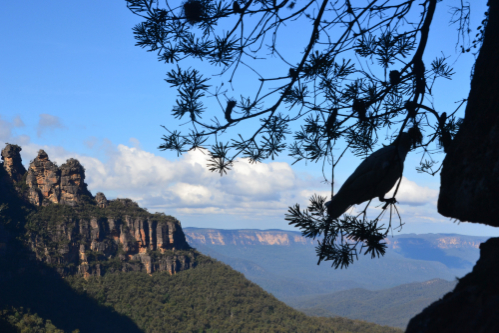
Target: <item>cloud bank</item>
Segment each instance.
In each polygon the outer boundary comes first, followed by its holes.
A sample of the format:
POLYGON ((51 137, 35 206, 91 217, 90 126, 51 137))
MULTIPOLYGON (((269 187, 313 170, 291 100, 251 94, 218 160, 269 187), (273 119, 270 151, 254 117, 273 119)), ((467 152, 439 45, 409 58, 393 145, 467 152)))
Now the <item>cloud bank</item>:
MULTIPOLYGON (((321 183, 322 178, 317 178, 310 175, 296 173, 288 163, 278 162, 251 164, 241 159, 236 162, 232 171, 222 177, 206 168, 206 155, 200 150, 189 152, 177 159, 170 160, 142 149, 139 140, 131 137, 129 146, 121 144, 116 146, 110 141, 91 138, 84 144, 94 152, 101 151, 106 157, 106 161, 95 157, 70 152, 60 146, 43 146, 31 143, 28 136, 12 136, 12 129, 24 125, 20 118, 10 122, 0 119, 0 128, 4 129, 2 138, 8 142, 20 144, 23 148, 22 157, 26 165, 36 156, 39 149, 44 149, 52 160, 60 165, 70 158, 78 158, 86 170, 86 180, 92 193, 104 192, 108 198, 130 198, 152 211, 159 211, 179 217, 213 221, 224 218, 234 221, 279 221, 281 228, 286 226, 284 215, 289 207, 297 203, 305 209, 309 199, 314 193, 329 197, 329 185, 321 183)), ((437 190, 423 187, 404 177, 397 195, 398 207, 405 220, 422 220, 434 222, 443 220, 436 210, 437 190)), ((60 128, 63 124, 54 116, 40 115, 40 124, 45 118, 43 128, 60 128)), ((373 218, 380 212, 380 204, 374 200, 369 211, 373 218)), ((353 208, 352 212, 363 209, 364 204, 353 208)))
MULTIPOLYGON (((138 140, 132 139, 133 148, 125 145, 112 146, 109 141, 104 145, 108 159, 106 163, 89 156, 76 156, 86 168, 87 182, 92 192, 102 191, 110 197, 129 197, 152 211, 162 211, 173 214, 205 216, 212 215, 229 215, 239 219, 254 219, 277 218, 282 220, 289 206, 299 203, 301 207, 307 206, 309 198, 314 194, 329 196, 329 186, 321 183, 319 178, 298 176, 288 163, 278 162, 251 164, 242 159, 238 160, 228 175, 221 177, 216 173, 210 172, 206 167, 206 155, 199 150, 186 153, 179 159, 172 161, 141 149, 138 140)), ((404 177, 397 195, 400 209, 413 215, 427 215, 436 217, 436 201, 439 191, 420 186, 404 177)), ((67 152, 54 150, 54 157, 49 151, 49 157, 58 159, 60 164, 70 157, 67 152)))

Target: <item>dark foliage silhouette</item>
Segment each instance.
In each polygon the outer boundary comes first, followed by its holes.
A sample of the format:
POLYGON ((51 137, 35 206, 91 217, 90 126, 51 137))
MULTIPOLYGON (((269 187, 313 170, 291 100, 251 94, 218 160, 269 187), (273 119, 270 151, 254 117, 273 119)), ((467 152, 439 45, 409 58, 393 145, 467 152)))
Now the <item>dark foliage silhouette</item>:
MULTIPOLYGON (((434 175, 440 171, 440 165, 431 155, 448 150, 462 122, 455 114, 467 100, 463 97, 452 111, 435 110, 425 97, 433 97, 434 82, 451 79, 454 71, 446 62, 448 57, 442 56, 429 61, 424 59, 432 23, 436 20, 448 20, 457 25, 459 52, 466 53, 480 48, 487 19, 487 12, 474 41, 470 39, 470 6, 461 2, 461 7, 451 8, 449 17, 435 17, 436 8, 443 5, 438 0, 369 2, 360 4, 349 1, 312 0, 303 2, 266 0, 218 1, 190 0, 178 3, 149 0, 126 0, 128 8, 143 20, 133 28, 137 46, 156 53, 159 61, 175 65, 167 74, 166 82, 179 91, 172 115, 184 124, 192 124, 187 133, 168 125, 160 148, 181 154, 192 149, 207 149, 209 157, 208 169, 223 175, 229 171, 238 157, 247 158, 253 164, 286 152, 297 161, 322 163, 325 180, 331 183, 331 198, 334 194, 334 170, 347 149, 359 156, 368 156, 380 140, 393 140, 410 127, 416 134, 412 147, 422 153, 419 171, 434 175), (204 60, 197 68, 179 67, 188 59, 192 62, 204 60), (216 111, 206 105, 207 98, 215 98, 220 109, 216 111), (245 83, 243 91, 236 90, 236 83, 245 83), (215 74, 218 84, 205 75, 215 74), (305 30, 308 37, 299 39, 305 30)), ((389 210, 389 225, 380 224, 380 216, 373 219, 366 216, 367 206, 359 215, 337 219, 327 216, 327 209, 319 206, 327 201, 314 196, 308 209, 302 211, 298 205, 290 208, 287 220, 303 230, 305 236, 313 237, 322 234, 329 240, 317 247, 320 260, 331 260, 334 267, 347 267, 360 252, 374 256, 383 254, 382 238, 392 227, 392 218, 398 215, 395 204, 398 185, 395 193, 383 207, 383 211, 389 210)), ((397 177, 401 181, 403 167, 397 177)))

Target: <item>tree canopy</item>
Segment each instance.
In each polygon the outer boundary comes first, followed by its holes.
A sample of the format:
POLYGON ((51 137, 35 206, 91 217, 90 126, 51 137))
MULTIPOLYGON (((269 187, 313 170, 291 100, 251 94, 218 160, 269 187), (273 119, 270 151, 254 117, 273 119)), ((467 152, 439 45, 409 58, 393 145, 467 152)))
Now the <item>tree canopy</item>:
MULTIPOLYGON (((418 135, 412 148, 423 152, 418 171, 435 175, 441 167, 431 156, 448 149, 462 122, 455 114, 467 100, 461 100, 454 111, 447 113, 434 109, 428 97, 432 97, 435 80, 451 79, 454 71, 443 56, 424 62, 432 21, 446 19, 457 25, 458 44, 462 53, 479 50, 487 20, 487 13, 472 42, 470 38, 470 5, 462 2, 451 10, 451 17, 434 17, 439 0, 334 1, 256 0, 226 1, 195 0, 175 1, 143 0, 126 0, 128 8, 144 20, 132 29, 139 46, 157 54, 159 61, 175 65, 167 74, 166 82, 179 91, 172 115, 180 121, 190 123, 188 134, 169 126, 159 148, 183 153, 196 148, 208 149, 210 171, 226 174, 237 158, 246 158, 254 164, 287 152, 296 161, 317 162, 332 168, 331 174, 323 177, 334 185, 334 170, 347 149, 359 156, 368 156, 379 141, 386 139, 392 140, 410 128, 418 135), (203 67, 179 67, 188 59, 204 60, 203 67), (205 103, 210 96, 218 101, 219 111, 208 110, 205 103), (214 87, 209 76, 214 69, 223 81, 214 87), (245 91, 234 91, 235 81, 245 81, 245 91), (280 64, 271 70, 266 69, 268 59, 278 60, 280 64), (298 52, 290 53, 288 45, 296 43, 298 52)), ((384 254, 385 246, 383 240, 390 228, 393 214, 398 214, 395 204, 396 190, 393 200, 385 205, 381 214, 372 220, 366 217, 367 206, 359 215, 333 219, 328 216, 325 197, 313 196, 307 209, 302 210, 298 204, 290 208, 286 219, 309 237, 324 237, 317 249, 319 260, 331 260, 334 267, 347 267, 359 252, 370 253, 372 257, 384 254), (391 217, 387 228, 379 224, 380 219, 387 208, 391 217)))

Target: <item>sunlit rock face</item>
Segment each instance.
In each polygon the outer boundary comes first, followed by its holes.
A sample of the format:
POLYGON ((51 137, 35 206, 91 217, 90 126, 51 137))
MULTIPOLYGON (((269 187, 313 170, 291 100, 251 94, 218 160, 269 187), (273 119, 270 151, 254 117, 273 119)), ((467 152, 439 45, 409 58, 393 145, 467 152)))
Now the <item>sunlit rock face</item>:
POLYGON ((76 217, 62 217, 50 223, 45 230, 44 235, 40 235, 36 233, 31 234, 30 246, 36 255, 37 259, 58 268, 61 275, 79 274, 85 277, 100 275, 110 268, 115 270, 128 271, 144 271, 150 274, 156 271, 166 271, 173 274, 191 267, 194 258, 179 222, 175 218, 159 214, 149 214, 136 205, 136 212, 131 205, 131 199, 118 199, 110 202, 109 208, 95 211, 96 215, 82 218, 76 217), (119 210, 126 211, 125 215, 115 214, 119 210))
POLYGON ((82 195, 92 197, 84 181, 85 177, 85 170, 78 160, 74 159, 70 159, 65 163, 59 167, 54 163, 50 161, 48 155, 44 150, 40 150, 37 156, 29 166, 26 182, 29 188, 27 196, 30 202, 36 206, 40 206, 46 203, 58 203, 70 205, 74 205, 81 200, 82 195))
POLYGON ((72 205, 80 200, 81 195, 85 195, 91 198, 91 195, 87 188, 87 184, 84 182, 85 178, 85 170, 78 160, 71 158, 66 161, 66 163, 62 164, 60 168, 61 174, 61 178, 60 188, 61 192, 60 203, 72 205))
POLYGON ((3 161, 3 166, 5 170, 10 177, 14 182, 19 182, 23 177, 26 172, 25 168, 22 164, 22 160, 20 155, 21 147, 17 145, 7 144, 5 148, 1 152, 1 157, 3 161))
POLYGON ((59 203, 60 193, 60 171, 58 167, 49 160, 48 156, 44 150, 40 150, 37 156, 30 165, 28 169, 28 174, 26 180, 26 182, 30 190, 29 195, 31 203, 37 206, 40 206, 45 198, 51 202, 55 203, 59 203))
POLYGON ((298 235, 294 234, 296 233, 277 230, 268 230, 264 231, 256 230, 229 230, 207 229, 198 229, 194 230, 190 229, 185 231, 188 241, 193 244, 208 245, 275 245, 284 246, 307 245, 316 245, 315 240, 298 235))

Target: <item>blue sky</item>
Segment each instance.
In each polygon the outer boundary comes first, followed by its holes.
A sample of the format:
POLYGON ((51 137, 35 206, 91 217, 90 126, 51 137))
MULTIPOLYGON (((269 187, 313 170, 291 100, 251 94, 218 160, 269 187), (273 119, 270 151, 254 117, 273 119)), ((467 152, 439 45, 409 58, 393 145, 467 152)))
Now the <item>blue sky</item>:
MULTIPOLYGON (((151 211, 163 211, 178 218, 184 226, 223 228, 293 229, 283 220, 287 207, 296 203, 304 204, 312 193, 327 195, 329 187, 321 182, 321 165, 301 163, 291 166, 292 160, 286 156, 255 166, 240 161, 229 175, 222 178, 206 170, 204 156, 197 151, 178 158, 175 154, 157 150, 163 130, 159 125, 176 125, 170 114, 177 93, 164 82, 165 75, 172 67, 158 62, 155 55, 136 47, 131 28, 140 21, 128 11, 124 1, 31 1, 3 3, 0 21, 4 49, 0 66, 0 141, 21 144, 23 161, 27 166, 40 148, 46 150, 51 160, 62 163, 69 157, 78 158, 87 170, 87 182, 92 193, 102 190, 109 198, 130 197, 151 211)), ((436 208, 440 177, 418 174, 415 170, 420 157, 413 152, 407 159, 399 206, 405 223, 402 233, 456 233, 474 235, 499 235, 495 228, 469 223, 454 223, 438 214, 436 208)), ((435 58, 442 49, 457 72, 454 79, 435 86, 434 106, 439 111, 453 111, 457 101, 468 96, 469 76, 474 59, 470 53, 461 56, 454 50, 458 35, 454 26, 449 27, 449 6, 457 5, 458 1, 442 1, 439 5, 432 28, 437 32, 431 35, 428 58, 435 58)), ((336 171, 336 183, 341 184, 360 161, 349 154, 336 171)), ((480 25, 485 9, 485 0, 472 5, 472 29, 480 25)), ((293 45, 306 36, 306 26, 293 34, 293 45)), ((249 87, 236 81, 234 94, 249 87)), ((297 51, 283 40, 283 49, 292 54, 297 51)), ((260 66, 272 68, 264 62, 260 66)), ((442 161, 444 155, 435 158, 442 161)))

